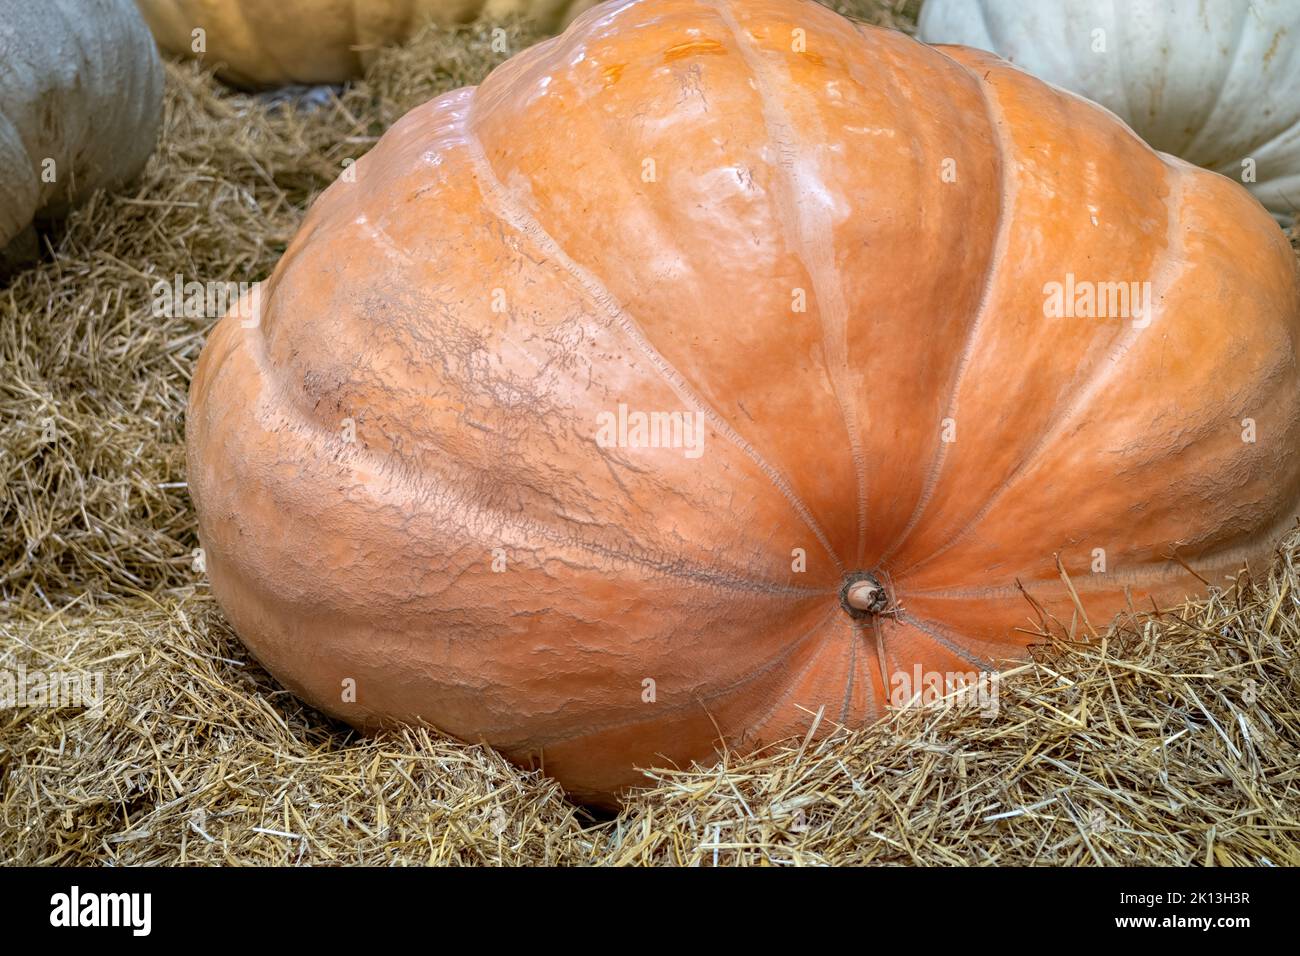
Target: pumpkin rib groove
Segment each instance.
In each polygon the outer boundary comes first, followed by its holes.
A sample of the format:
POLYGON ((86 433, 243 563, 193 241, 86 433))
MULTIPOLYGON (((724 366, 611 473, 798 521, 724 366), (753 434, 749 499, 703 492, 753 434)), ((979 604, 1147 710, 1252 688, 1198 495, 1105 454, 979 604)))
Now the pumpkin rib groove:
MULTIPOLYGON (((983 99, 997 159, 1001 192, 994 247, 985 266, 980 297, 969 327, 948 393, 943 419, 954 419, 959 392, 974 355, 980 331, 984 327, 1002 266, 1006 259, 1011 233, 1011 210, 1017 188, 1008 166, 1008 149, 1002 127, 1004 116, 1000 105, 986 87, 990 85, 979 73, 963 63, 934 48, 945 59, 973 80, 983 99)), ((905 545, 921 521, 942 476, 947 459, 948 442, 939 442, 937 451, 930 464, 921 494, 908 521, 892 543, 882 554, 878 562, 881 566, 905 545)))
POLYGON ((991 26, 989 22, 988 11, 987 7, 980 3, 977 8, 979 13, 980 19, 985 35, 989 40, 991 44, 994 42, 991 26))
MULTIPOLYGON (((351 71, 356 75, 361 75, 364 71, 360 46, 368 41, 362 32, 362 13, 360 4, 353 2, 350 6, 350 17, 351 23, 350 36, 354 37, 356 42, 348 45, 347 52, 351 71)), ((403 5, 403 21, 407 20, 412 12, 410 5, 403 5)), ((409 36, 404 30, 399 32, 398 36, 409 36)))
POLYGON ((742 689, 754 681, 773 672, 818 634, 821 644, 810 656, 809 660, 789 682, 788 688, 762 720, 745 722, 755 729, 772 716, 793 692, 798 683, 814 665, 833 631, 823 631, 840 609, 834 605, 828 613, 802 635, 757 668, 721 687, 702 694, 697 693, 690 699, 677 704, 657 707, 654 713, 595 724, 583 724, 583 734, 564 737, 552 735, 502 741, 496 746, 511 751, 544 749, 545 746, 570 743, 611 730, 621 729, 661 719, 665 716, 685 713, 693 707, 701 706, 742 689))
POLYGON ((874 617, 872 621, 874 644, 874 662, 877 668, 883 688, 887 695, 889 683, 887 677, 889 673, 897 672, 897 668, 889 666, 890 653, 882 621, 879 617, 874 617))
MULTIPOLYGON (((872 661, 868 656, 862 665, 865 672, 866 691, 870 698, 868 713, 877 712, 881 710, 874 683, 871 678, 871 671, 872 661)), ((850 623, 855 630, 855 638, 861 641, 865 647, 868 640, 866 627, 859 621, 850 619, 850 623)))
MULTIPOLYGON (((1272 184, 1278 195, 1288 203, 1293 211, 1300 211, 1300 173, 1278 178, 1272 184), (1293 194, 1288 192, 1292 187, 1296 190, 1293 194)), ((1300 129, 1300 121, 1296 122, 1297 129, 1300 129)))
POLYGON ((858 653, 858 636, 856 622, 848 618, 849 629, 848 634, 850 645, 850 660, 846 672, 846 684, 839 716, 837 723, 842 726, 846 724, 849 712, 856 673, 858 653))
POLYGON ((1161 262, 1153 271, 1152 288, 1156 291, 1150 324, 1142 329, 1131 323, 1114 348, 1092 366, 1071 399, 1046 422, 1041 433, 1015 467, 966 523, 948 536, 943 544, 930 554, 897 571, 899 577, 913 573, 944 554, 971 534, 995 506, 1082 409, 1086 409, 1101 389, 1116 375, 1142 335, 1155 329, 1158 315, 1164 320, 1166 310, 1161 308, 1175 280, 1168 273, 1176 270, 1179 274, 1185 267, 1182 197, 1187 185, 1185 181, 1191 168, 1178 161, 1163 160, 1165 168, 1172 174, 1169 178, 1170 189, 1162 199, 1167 212, 1166 244, 1160 252, 1161 262))
MULTIPOLYGON (((285 62, 273 42, 268 44, 262 31, 255 28, 249 17, 249 11, 240 4, 235 2, 227 12, 232 12, 237 26, 233 35, 237 36, 251 44, 252 59, 262 62, 268 62, 273 65, 277 74, 284 76, 293 76, 296 71, 291 69, 286 70, 285 62)), ((224 65, 230 67, 228 62, 224 65)))
MULTIPOLYGON (((771 720, 787 703, 804 677, 811 671, 827 644, 827 636, 823 634, 820 645, 810 656, 804 666, 791 676, 784 691, 778 695, 761 717, 745 722, 756 733, 771 720)), ((841 611, 837 605, 833 605, 819 627, 827 624, 841 611)))
MULTIPOLYGON (((1289 145, 1288 140, 1300 134, 1300 115, 1272 135, 1266 142, 1251 154, 1258 160, 1263 161, 1269 158, 1272 153, 1289 145)), ((1229 157, 1214 167, 1206 167, 1233 180, 1239 168, 1239 159, 1229 157)), ((1300 178, 1300 172, 1276 177, 1269 182, 1274 188, 1280 190, 1283 184, 1300 178)))
MULTIPOLYGON (((37 239, 37 223, 60 219, 98 189, 125 190, 144 167, 155 147, 163 111, 163 69, 154 42, 133 0, 98 0, 93 4, 71 0, 48 0, 41 4, 12 0, 0 0, 0 251, 27 233, 33 250, 43 245, 37 239)), ((28 257, 17 246, 15 266, 28 257)))
MULTIPOLYGON (((1260 156, 1268 156, 1272 151, 1290 145, 1288 140, 1293 139, 1300 130, 1300 115, 1270 137, 1269 141, 1256 150, 1256 154, 1260 156)), ((1286 182, 1300 177, 1300 172, 1295 172, 1277 178, 1277 183, 1286 182)), ((1222 164, 1235 172, 1236 168, 1230 161, 1222 164)))
MULTIPOLYGON (((1118 586, 1129 586, 1149 582, 1153 585, 1174 580, 1182 576, 1183 566, 1174 559, 1168 559, 1157 564, 1143 564, 1134 569, 1110 571, 1089 576, 1072 583, 1079 593, 1104 593, 1118 586)), ((908 596, 929 599, 961 601, 975 599, 988 599, 993 600, 1015 597, 1023 593, 1019 586, 1001 585, 997 586, 962 588, 958 587, 920 588, 900 591, 900 599, 908 596)), ((1060 576, 1032 579, 1022 582, 1028 587, 1054 583, 1060 576)), ((1203 563, 1205 555, 1197 559, 1203 563)))
POLYGON ((255 60, 272 63, 276 70, 282 73, 284 69, 284 65, 275 52, 268 50, 261 31, 255 30, 253 24, 249 21, 248 13, 240 4, 234 4, 232 12, 235 23, 234 35, 246 40, 251 44, 251 52, 255 60))
MULTIPOLYGON (((1079 594, 1102 594, 1119 586, 1128 587, 1136 586, 1153 588, 1185 576, 1185 565, 1172 557, 1157 563, 1142 564, 1134 568, 1113 570, 1072 580, 1073 587, 1079 594)), ((910 595, 920 598, 958 601, 983 598, 993 600, 1020 596, 1025 592, 1019 584, 968 588, 952 587, 898 589, 901 603, 910 595)), ((1212 570, 1212 565, 1239 566, 1249 558, 1258 555, 1259 549, 1248 544, 1237 544, 1238 538, 1231 538, 1216 547, 1199 555, 1194 559, 1203 569, 1212 570)), ((1295 526, 1300 512, 1300 495, 1291 504, 1280 512, 1281 517, 1265 531, 1255 536, 1271 541, 1279 539, 1295 526)), ((1026 579, 1023 584, 1027 587, 1053 584, 1058 577, 1026 579)))
POLYGON ((777 199, 783 235, 810 278, 817 307, 826 373, 843 420, 857 485, 857 517, 858 545, 855 566, 862 564, 867 538, 867 471, 856 405, 850 398, 846 380, 850 370, 848 348, 848 309, 834 263, 833 225, 824 213, 810 223, 809 218, 817 203, 799 201, 800 192, 816 193, 813 189, 804 190, 797 171, 800 156, 805 152, 794 133, 795 126, 772 89, 771 73, 752 34, 745 32, 727 5, 710 0, 710 4, 726 26, 755 85, 764 129, 777 156, 782 188, 777 199))
POLYGON ((517 201, 508 188, 496 175, 473 126, 474 95, 460 123, 464 134, 466 146, 485 207, 495 216, 529 238, 561 268, 611 321, 625 332, 677 396, 707 417, 717 431, 749 457, 783 496, 818 539, 841 575, 846 569, 824 530, 781 472, 735 430, 719 412, 697 394, 684 378, 651 343, 640 326, 599 280, 567 255, 556 239, 517 201))
MULTIPOLYGON (((1227 68, 1216 86, 1214 97, 1202 123, 1190 141, 1181 149, 1173 151, 1180 156, 1195 156, 1201 139, 1207 131, 1214 129, 1213 120, 1222 103, 1223 95, 1229 84, 1230 79, 1239 62, 1247 23, 1251 15, 1250 7, 1246 6, 1242 11, 1238 24, 1237 31, 1232 50, 1232 55, 1227 68)), ((1226 164, 1232 168, 1237 160, 1230 156, 1226 164)), ((1124 83, 1123 87, 1128 94, 1128 84, 1124 83)), ((1125 57, 1121 56, 1118 60, 1122 63, 1125 57)), ((1131 110, 1125 115, 1133 115, 1131 110)))
MULTIPOLYGON (((879 660, 873 653, 864 665, 868 681, 868 687, 871 697, 871 709, 868 715, 873 714, 883 714, 885 705, 881 702, 876 690, 876 683, 871 680, 873 664, 878 664, 879 660)), ((881 689, 887 694, 888 688, 882 679, 881 689)), ((865 627, 863 631, 864 641, 866 638, 865 627)), ((873 644, 875 636, 873 633, 873 644)))
POLYGON ((900 610, 899 618, 925 635, 934 642, 950 652, 987 671, 992 671, 997 669, 992 662, 977 655, 968 649, 962 647, 937 629, 942 627, 936 622, 916 616, 900 610))
POLYGON ((1296 208, 1278 188, 1278 180, 1300 167, 1300 144, 1277 141, 1298 115, 1293 89, 1300 80, 1300 7, 1291 0, 1200 0, 1196 15, 1187 14, 1192 0, 1142 2, 1144 13, 1128 16, 1122 4, 1079 0, 1033 5, 1020 0, 927 0, 919 19, 917 35, 923 42, 971 45, 1009 58, 1027 73, 1091 99, 1109 109, 1155 149, 1174 154, 1245 185, 1284 228, 1292 223, 1296 208), (1088 42, 1089 30, 1100 26, 1110 37, 1111 54, 1099 58, 1088 42), (1250 177, 1244 176, 1246 158, 1257 161, 1250 177))
POLYGON ((880 712, 880 703, 875 688, 871 669, 872 663, 871 658, 866 652, 867 637, 863 622, 848 617, 849 636, 852 643, 850 657, 846 670, 846 687, 840 715, 837 722, 840 727, 848 727, 850 718, 857 722, 864 720, 868 714, 880 712), (853 705, 853 695, 859 684, 860 675, 867 699, 861 712, 855 712, 853 705))
MULTIPOLYGON (((1111 59, 1118 60, 1117 69, 1119 80, 1119 86, 1124 102, 1125 116, 1133 116, 1131 91, 1129 87, 1125 65, 1125 58, 1122 54, 1111 59)), ((1123 34, 1124 22, 1123 19, 1116 24, 1117 32, 1123 34)), ((1123 46, 1122 38, 1120 42, 1121 50, 1123 46)))
MULTIPOLYGON (((458 494, 454 482, 430 483, 429 475, 400 456, 396 462, 400 481, 442 501, 453 495, 458 509, 487 516, 497 527, 512 529, 525 541, 531 535, 598 556, 635 565, 657 573, 732 593, 756 593, 773 598, 811 599, 837 593, 837 588, 809 588, 746 577, 737 569, 701 565, 675 557, 619 550, 595 541, 589 541, 533 519, 518 519, 505 510, 491 508, 471 497, 458 494)), ((348 467, 356 460, 368 461, 379 474, 394 476, 394 461, 361 445, 342 441, 338 434, 320 424, 302 405, 300 390, 282 380, 266 353, 259 323, 248 331, 258 344, 247 350, 272 396, 270 404, 285 426, 300 434, 306 431, 316 435, 334 463, 340 467, 348 467), (287 413, 290 409, 296 414, 292 418, 287 413)))

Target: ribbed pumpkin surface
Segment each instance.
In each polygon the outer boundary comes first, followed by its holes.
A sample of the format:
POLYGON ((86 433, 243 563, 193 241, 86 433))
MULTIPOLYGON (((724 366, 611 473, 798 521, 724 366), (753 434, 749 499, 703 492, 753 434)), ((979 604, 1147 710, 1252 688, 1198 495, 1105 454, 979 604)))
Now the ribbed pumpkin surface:
POLYGON ((710 757, 720 740, 746 749, 805 731, 813 715, 856 725, 881 712, 898 673, 978 671, 1022 654, 1034 601, 1069 625, 1075 615, 1055 554, 1095 625, 1128 605, 1167 604, 1226 579, 1293 520, 1300 491, 1296 270, 1282 233, 1240 186, 1153 152, 1104 111, 973 50, 928 47, 793 0, 648 0, 608 3, 496 70, 480 88, 455 91, 412 111, 318 201, 263 292, 258 324, 229 316, 213 331, 192 386, 189 475, 213 588, 232 623, 259 659, 299 695, 358 726, 415 717, 548 770, 582 799, 604 800, 638 778, 633 766, 710 757), (1151 283, 1147 318, 1048 318, 1045 287, 1086 281, 1151 283), (700 414, 702 453, 598 440, 623 411, 700 414), (840 593, 866 574, 883 587, 883 607, 850 613, 840 593))
POLYGON ((1278 219, 1290 225, 1300 204, 1300 5, 1291 0, 1134 0, 1105 4, 1090 0, 1054 0, 1048 3, 1019 0, 925 0, 917 35, 926 42, 958 43, 994 52, 1045 81, 1076 92, 1112 110, 1156 149, 1171 153, 1243 183, 1278 219))

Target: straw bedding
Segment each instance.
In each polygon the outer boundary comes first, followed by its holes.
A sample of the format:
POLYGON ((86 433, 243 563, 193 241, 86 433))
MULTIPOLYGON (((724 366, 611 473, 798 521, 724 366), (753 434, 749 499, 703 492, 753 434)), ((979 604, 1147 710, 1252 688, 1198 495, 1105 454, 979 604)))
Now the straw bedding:
MULTIPOLYGON (((476 81, 501 59, 481 26, 429 32, 380 58, 366 79, 340 91, 294 90, 259 96, 234 94, 193 66, 169 65, 164 133, 142 180, 116 196, 99 195, 45 240, 44 259, 0 287, 0 669, 103 674, 102 709, 23 707, 0 710, 0 864, 1054 864, 1300 864, 1300 644, 1300 532, 1280 542, 1273 566, 1253 568, 1197 604, 1111 622, 1048 621, 1033 661, 1002 678, 994 719, 953 700, 896 713, 874 727, 789 743, 753 757, 728 756, 717 766, 654 771, 617 817, 598 817, 575 805, 547 778, 517 770, 488 748, 460 744, 423 727, 364 739, 297 702, 256 665, 224 622, 194 564, 194 519, 184 484, 183 419, 188 378, 212 320, 152 315, 152 286, 174 277, 255 282, 269 274, 313 197, 406 110, 441 91, 476 81)), ((909 28, 916 4, 857 1, 830 5, 877 22, 909 28)), ((513 51, 535 39, 526 26, 505 24, 513 51)))

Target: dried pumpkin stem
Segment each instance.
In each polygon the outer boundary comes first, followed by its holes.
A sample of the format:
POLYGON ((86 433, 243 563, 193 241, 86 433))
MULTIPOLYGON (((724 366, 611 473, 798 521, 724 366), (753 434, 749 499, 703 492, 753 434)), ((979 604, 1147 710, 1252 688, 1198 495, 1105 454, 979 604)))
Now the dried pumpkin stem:
POLYGON ((840 599, 842 607, 853 618, 860 619, 883 612, 888 604, 888 593, 875 577, 865 572, 854 572, 847 576, 840 590, 840 599))
POLYGON ((866 580, 862 580, 851 585, 847 590, 845 599, 850 606, 863 611, 872 611, 876 606, 880 597, 883 596, 883 589, 878 585, 866 580))

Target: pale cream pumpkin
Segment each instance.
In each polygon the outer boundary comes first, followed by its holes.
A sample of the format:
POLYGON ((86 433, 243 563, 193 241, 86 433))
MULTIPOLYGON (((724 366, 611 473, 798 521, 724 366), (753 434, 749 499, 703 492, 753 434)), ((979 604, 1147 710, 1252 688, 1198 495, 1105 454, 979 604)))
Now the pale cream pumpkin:
POLYGON ((121 184, 140 171, 155 146, 162 110, 163 69, 150 34, 131 0, 0 0, 0 248, 4 248, 38 216, 55 215, 96 189, 121 184))

